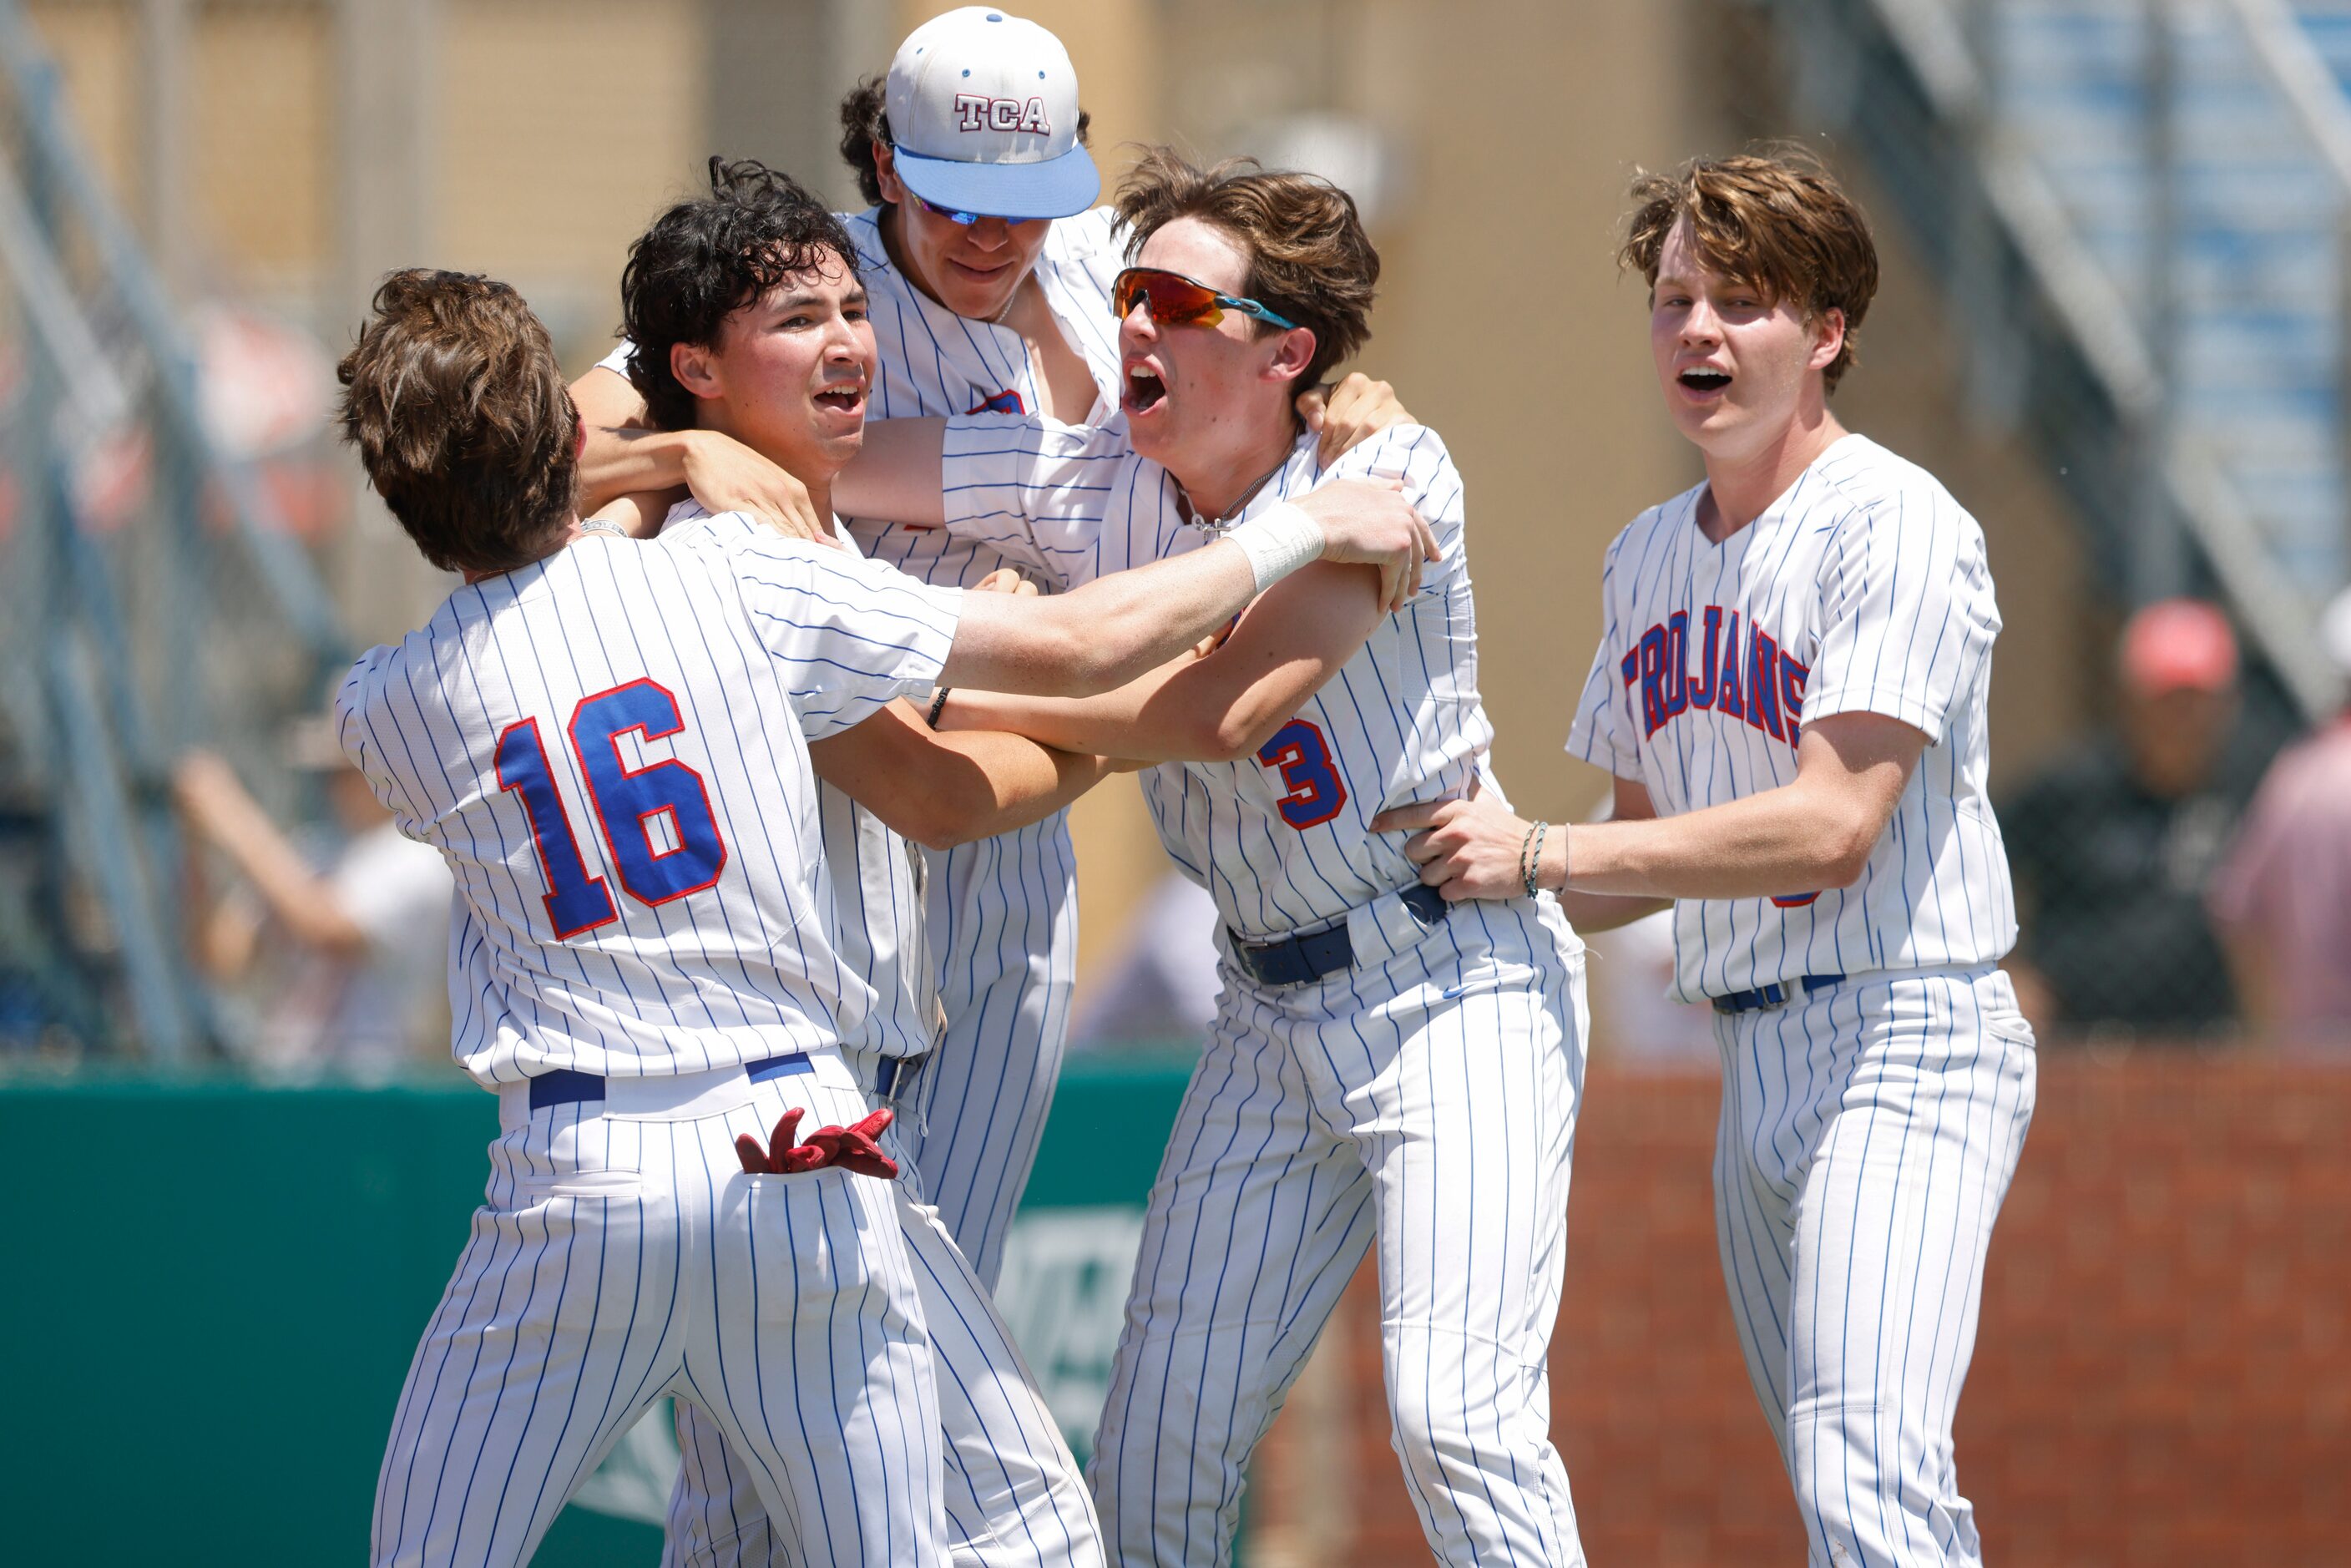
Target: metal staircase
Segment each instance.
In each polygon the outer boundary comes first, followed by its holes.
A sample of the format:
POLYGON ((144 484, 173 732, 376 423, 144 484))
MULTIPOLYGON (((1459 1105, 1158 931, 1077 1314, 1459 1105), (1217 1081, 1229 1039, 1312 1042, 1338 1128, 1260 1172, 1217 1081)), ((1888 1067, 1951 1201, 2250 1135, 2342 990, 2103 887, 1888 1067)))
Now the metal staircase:
POLYGON ((1976 412, 2036 444, 2087 526, 2103 577, 2119 600, 2207 590, 2231 598, 2267 673, 2306 716, 2333 702, 2336 681, 2310 636, 2316 609, 2351 571, 2351 477, 2346 477, 2346 214, 2351 212, 2351 109, 2342 87, 2351 65, 2351 0, 1767 0, 1801 110, 1864 157, 1945 287, 1969 364, 1976 412))
POLYGON ((0 495, 0 1049, 56 1042, 185 1058, 214 1039, 205 994, 192 974, 181 927, 183 854, 167 792, 171 758, 197 740, 246 758, 273 760, 284 721, 319 702, 325 680, 347 660, 344 636, 303 545, 287 528, 260 473, 224 455, 204 420, 185 336, 151 267, 63 119, 55 77, 15 0, 0 0, 0 447, 7 455, 0 495))

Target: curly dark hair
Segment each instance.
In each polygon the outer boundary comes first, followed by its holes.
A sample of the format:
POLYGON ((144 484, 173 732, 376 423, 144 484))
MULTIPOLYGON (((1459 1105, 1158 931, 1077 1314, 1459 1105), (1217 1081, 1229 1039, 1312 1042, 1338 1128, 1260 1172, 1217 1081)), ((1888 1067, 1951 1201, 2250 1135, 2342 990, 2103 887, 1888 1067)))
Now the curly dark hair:
POLYGON ((797 273, 830 265, 829 253, 854 273, 857 256, 845 228, 822 201, 788 176, 751 159, 733 162, 715 155, 710 161, 710 195, 672 204, 632 245, 621 284, 624 333, 635 348, 628 373, 657 427, 677 431, 695 425, 695 399, 672 373, 671 349, 678 343, 714 347, 726 316, 757 300, 797 273))
MULTIPOLYGON (((1265 171, 1253 158, 1231 158, 1203 170, 1166 145, 1148 148, 1120 186, 1116 206, 1128 229, 1127 258, 1132 263, 1152 234, 1176 219, 1191 217, 1214 226, 1240 243, 1250 259, 1242 292, 1315 334, 1315 355, 1296 383, 1301 390, 1318 386, 1332 368, 1354 355, 1370 337, 1369 315, 1382 266, 1350 194, 1326 181, 1309 174, 1265 171)), ((1277 329, 1258 321, 1259 336, 1277 329)))
MULTIPOLYGON (((894 146, 886 110, 886 78, 878 77, 862 79, 841 100, 839 118, 843 130, 838 150, 856 175, 861 195, 869 205, 884 205, 874 145, 894 146)), ((1076 137, 1081 145, 1089 144, 1090 114, 1081 107, 1076 137)))
POLYGON ((495 575, 542 559, 560 543, 577 504, 579 422, 547 330, 511 286, 477 275, 418 268, 390 274, 373 296, 371 316, 336 370, 343 391, 338 413, 343 435, 357 447, 371 483, 429 562, 444 570, 495 575))

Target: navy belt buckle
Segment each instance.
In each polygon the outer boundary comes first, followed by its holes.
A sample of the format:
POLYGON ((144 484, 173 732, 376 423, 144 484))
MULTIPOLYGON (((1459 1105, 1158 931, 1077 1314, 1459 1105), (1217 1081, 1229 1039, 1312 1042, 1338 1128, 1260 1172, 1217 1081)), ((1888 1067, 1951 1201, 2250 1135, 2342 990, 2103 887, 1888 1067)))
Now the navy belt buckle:
POLYGON ((1803 976, 1799 981, 1771 983, 1753 989, 1728 993, 1712 998, 1713 1009, 1719 1013, 1733 1014, 1785 1005, 1794 998, 1796 986, 1800 985, 1807 997, 1818 991, 1843 983, 1846 977, 1840 973, 1803 976))
MULTIPOLYGON (((1273 987, 1310 983, 1353 966, 1353 956, 1344 920, 1321 931, 1265 943, 1252 943, 1228 928, 1238 962, 1259 983, 1273 987)), ((1448 907, 1437 889, 1416 883, 1397 894, 1425 929, 1432 929, 1447 916, 1448 907)))

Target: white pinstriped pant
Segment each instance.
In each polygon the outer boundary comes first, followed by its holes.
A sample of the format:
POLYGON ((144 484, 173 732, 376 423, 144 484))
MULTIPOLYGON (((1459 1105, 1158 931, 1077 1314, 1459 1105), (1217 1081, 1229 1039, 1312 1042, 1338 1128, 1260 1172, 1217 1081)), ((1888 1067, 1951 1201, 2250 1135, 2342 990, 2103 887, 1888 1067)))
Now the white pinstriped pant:
POLYGON ((764 1136, 788 1107, 804 1106, 813 1125, 862 1117, 867 1102, 838 1056, 823 1053, 808 1071, 719 1092, 673 1115, 600 1113, 597 1103, 503 1114, 485 1206, 411 1366, 379 1481, 371 1561, 380 1566, 523 1564, 576 1486, 648 1406, 669 1393, 700 1409, 748 1466, 762 1502, 788 1526, 795 1563, 884 1567, 944 1562, 939 1409, 915 1272, 887 1184, 837 1169, 780 1176, 745 1176, 731 1144, 739 1132, 764 1136))
POLYGON ((1065 812, 1007 834, 927 855, 929 940, 937 957, 946 1026, 917 1086, 919 1114, 907 1138, 931 1201, 983 1285, 992 1292, 1001 1268, 1005 1238, 1034 1166, 1064 1056, 1075 972, 1078 913, 1073 850, 1065 812))
POLYGON ((2035 1049, 2006 974, 1989 969, 1865 974, 1783 1008, 1718 1018, 1725 1082, 1715 1168, 1719 1247, 1750 1377, 1792 1479, 1816 1568, 1980 1564, 1980 1548, 1970 1506, 1958 1490, 1951 1429, 1973 1348, 1989 1238, 2023 1145, 2034 1102, 2035 1049))
POLYGON ((1547 1353, 1563 1281, 1565 1211, 1587 1034, 1582 950, 1551 898, 1463 904, 1428 933, 1393 894, 1350 916, 1356 966, 1306 987, 1262 988, 1227 966, 1219 1020, 1186 1094, 1154 1190, 1091 1473, 1114 1563, 1187 1565, 1227 1563, 1247 1464, 1376 1232, 1385 1381, 1405 1480, 1437 1559, 1449 1563, 1580 1564, 1583 1561, 1564 1467, 1549 1439, 1547 1353))
MULTIPOLYGON (((962 1568, 1045 1568, 1048 1564, 1093 1568, 1103 1561, 1099 1523, 1072 1455, 989 1297, 923 1194, 895 1125, 884 1138, 903 1169, 893 1189, 932 1343, 946 1442, 945 1494, 949 1560, 962 1568)), ((664 1568, 767 1568, 792 1561, 788 1543, 775 1533, 749 1471, 720 1437, 713 1421, 682 1400, 677 1406, 677 1432, 684 1461, 670 1506, 664 1568)))

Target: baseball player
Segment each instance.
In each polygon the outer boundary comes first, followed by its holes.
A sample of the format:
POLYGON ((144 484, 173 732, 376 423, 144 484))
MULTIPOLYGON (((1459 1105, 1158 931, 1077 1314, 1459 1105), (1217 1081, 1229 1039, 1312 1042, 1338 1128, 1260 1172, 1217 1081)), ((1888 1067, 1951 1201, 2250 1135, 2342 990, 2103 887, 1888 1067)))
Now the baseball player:
MULTIPOLYGON (((1108 288, 1123 257, 1114 209, 1092 206, 1100 189, 1070 57, 1050 32, 1001 10, 968 6, 927 21, 903 42, 883 81, 862 84, 842 102, 843 152, 871 207, 843 218, 857 250, 880 361, 869 399, 874 417, 944 416, 987 409, 1098 422, 1116 410, 1120 372, 1108 288)), ((922 1079, 910 1143, 928 1194, 981 1278, 994 1287, 1007 1229, 1032 1168, 1065 1045, 1077 933, 1075 858, 1063 812, 1015 831, 928 852, 930 936, 947 1025, 922 1079)), ((620 494, 687 485, 709 510, 787 515, 810 534, 826 531, 789 475, 721 431, 651 428, 626 343, 572 389, 592 428, 583 461, 583 502, 591 508, 620 494)), ((1012 562, 985 543, 938 530, 852 519, 861 548, 933 584, 973 587, 1012 562)), ((1355 374, 1330 394, 1305 393, 1301 409, 1322 434, 1325 459, 1405 414, 1385 386, 1355 374)))
POLYGON ((1582 950, 1548 896, 1447 910, 1372 820, 1384 807, 1461 795, 1479 774, 1492 733, 1479 701, 1460 481, 1439 437, 1416 424, 1383 430, 1327 469, 1288 395, 1362 344, 1379 263, 1347 196, 1320 181, 1238 164, 1200 172, 1163 149, 1146 156, 1120 193, 1134 251, 1113 287, 1124 375, 1120 417, 1099 429, 992 416, 881 423, 842 483, 857 509, 945 523, 1077 586, 1199 549, 1339 474, 1394 476, 1443 541, 1430 593, 1392 613, 1365 573, 1317 569, 1252 606, 1223 645, 1091 704, 1043 704, 954 686, 941 721, 1018 729, 1064 747, 1084 734, 1118 754, 1161 762, 1142 777, 1170 857, 1214 896, 1224 923, 1220 1011, 1155 1184, 1091 1475, 1113 1561, 1180 1564, 1226 1561, 1249 1458, 1375 1234, 1394 1438, 1431 1547, 1444 1562, 1582 1562, 1566 1473, 1551 1442, 1545 1353, 1562 1288, 1569 1155, 1584 1058, 1582 950))
MULTIPOLYGON (((852 254, 847 233, 810 193, 752 162, 727 168, 710 197, 672 206, 632 246, 622 293, 626 324, 659 416, 725 431, 797 476, 813 495, 826 495, 847 443, 827 439, 826 412, 804 392, 812 378, 851 389, 871 382, 874 350, 856 277, 844 265, 799 298, 774 329, 757 255, 820 246, 845 259, 852 254)), ((820 833, 840 919, 840 956, 880 997, 866 1034, 843 1043, 846 1059, 895 1103, 910 1103, 932 1061, 940 1009, 924 917, 922 859, 895 826, 940 847, 1052 811, 1104 774, 1101 759, 1057 754, 1011 735, 937 735, 905 704, 811 747, 820 833)), ((945 1479, 950 1554, 958 1562, 1021 1564, 1101 1563, 1098 1522, 1072 1457, 982 1285, 920 1189, 918 1171, 903 1156, 895 1193, 933 1343, 946 1450, 945 1479)), ((786 1562, 784 1540, 752 1485, 752 1470, 690 1403, 677 1406, 684 1465, 673 1494, 666 1563, 701 1568, 786 1562)), ((742 513, 712 514, 690 497, 671 510, 662 537, 737 540, 762 530, 742 513)), ((904 1156, 895 1123, 883 1145, 904 1156)))
POLYGON ((1650 282, 1652 351, 1670 416, 1703 455, 1706 482, 1638 517, 1609 548, 1603 577, 1604 633, 1573 721, 1569 750, 1614 774, 1614 821, 1573 827, 1521 821, 1491 798, 1387 814, 1384 824, 1419 829, 1407 852, 1449 899, 1559 888, 1577 925, 1598 928, 1672 903, 1680 1000, 1711 1002, 1725 1081, 1715 1172, 1720 1256, 1751 1379, 1789 1469, 1816 1564, 1976 1564, 1980 1537, 1954 1470, 1952 1422, 1974 1340, 1987 1240, 2021 1152, 2034 1098, 2034 1041, 1999 963, 2016 936, 2007 861, 1986 792, 1989 660, 2001 623, 1979 527, 1931 476, 1841 425, 1828 405, 1876 284, 1876 259, 1864 215, 1828 176, 1801 161, 1740 156, 1640 179, 1623 260, 1650 282))
MULTIPOLYGON (((342 744, 403 831, 443 851, 458 885, 451 948, 455 1055, 500 1101, 501 1132, 475 1232, 413 1361, 379 1480, 372 1558, 379 1563, 522 1563, 576 1484, 653 1400, 674 1393, 713 1420, 804 1563, 944 1562, 937 1396, 918 1288, 875 1135, 887 1128, 841 1045, 864 1031, 876 995, 840 957, 807 747, 945 678, 1074 693, 1134 679, 1316 556, 1384 559, 1405 592, 1426 533, 1391 496, 1336 486, 1225 549, 1045 601, 933 588, 843 553, 777 539, 630 542, 575 516, 577 426, 546 333, 510 287, 461 274, 407 272, 388 279, 341 374, 345 424, 378 491, 429 561, 468 578, 424 628, 360 658, 336 700, 342 744)), ((862 411, 859 378, 827 373, 797 390, 827 441, 862 411)), ((837 256, 769 252, 778 309, 837 256)))

